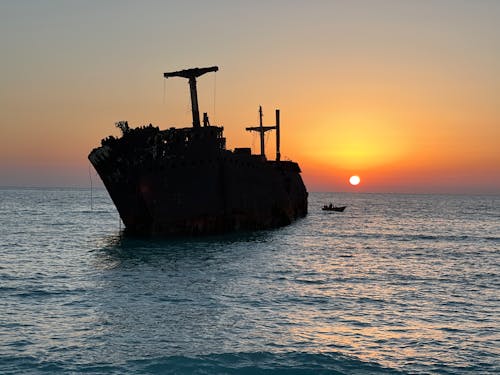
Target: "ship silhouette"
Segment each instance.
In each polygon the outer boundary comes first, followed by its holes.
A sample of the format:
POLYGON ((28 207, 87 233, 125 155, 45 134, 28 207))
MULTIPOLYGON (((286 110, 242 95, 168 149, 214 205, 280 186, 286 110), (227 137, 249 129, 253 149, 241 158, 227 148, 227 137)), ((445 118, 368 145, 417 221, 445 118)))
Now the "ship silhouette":
POLYGON ((92 150, 88 157, 99 175, 116 207, 128 233, 146 235, 192 235, 222 233, 238 230, 257 230, 284 226, 307 214, 307 191, 300 174, 301 170, 296 162, 280 160, 280 112, 276 109, 276 125, 265 127, 262 123, 262 108, 259 108, 260 120, 259 126, 249 127, 245 130, 258 132, 260 136, 260 155, 251 154, 251 148, 238 148, 227 150, 222 126, 211 125, 205 112, 201 124, 197 97, 196 78, 204 74, 217 71, 217 66, 205 68, 194 68, 164 74, 164 78, 179 77, 188 79, 190 88, 193 122, 191 127, 163 129, 150 125, 131 129, 126 121, 116 123, 123 133, 119 138, 109 136, 101 141, 101 146, 92 150), (276 130, 276 160, 267 160, 264 151, 264 132, 276 130))

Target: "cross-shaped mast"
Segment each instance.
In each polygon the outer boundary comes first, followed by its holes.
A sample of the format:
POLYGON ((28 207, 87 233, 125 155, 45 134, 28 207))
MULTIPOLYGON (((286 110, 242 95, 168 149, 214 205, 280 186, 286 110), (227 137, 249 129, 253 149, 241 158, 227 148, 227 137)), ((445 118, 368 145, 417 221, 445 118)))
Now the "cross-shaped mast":
POLYGON ((260 155, 265 158, 265 154, 264 135, 266 131, 272 130, 276 129, 276 161, 280 161, 280 112, 278 108, 276 111, 276 126, 263 126, 262 118, 263 118, 262 106, 259 106, 259 127, 247 127, 246 130, 249 131, 255 131, 259 133, 260 137, 260 155))

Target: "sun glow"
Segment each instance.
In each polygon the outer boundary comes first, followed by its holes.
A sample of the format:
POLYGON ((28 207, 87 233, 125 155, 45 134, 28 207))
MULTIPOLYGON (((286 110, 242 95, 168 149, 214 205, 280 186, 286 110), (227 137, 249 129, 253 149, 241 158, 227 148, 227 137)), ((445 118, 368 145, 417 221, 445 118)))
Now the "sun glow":
MULTIPOLYGON (((336 167, 346 170, 355 170, 372 169, 399 163, 414 149, 411 142, 414 138, 412 134, 413 130, 401 125, 407 119, 401 118, 399 114, 390 114, 374 110, 359 114, 346 109, 335 113, 327 113, 319 114, 314 120, 316 126, 308 130, 307 134, 296 141, 297 148, 307 145, 310 150, 314 150, 314 156, 310 156, 316 160, 329 160, 336 167)), ((360 102, 359 106, 363 107, 366 103, 360 102)))
POLYGON ((349 178, 349 183, 354 186, 358 185, 360 182, 361 181, 359 176, 355 175, 354 175, 349 178))

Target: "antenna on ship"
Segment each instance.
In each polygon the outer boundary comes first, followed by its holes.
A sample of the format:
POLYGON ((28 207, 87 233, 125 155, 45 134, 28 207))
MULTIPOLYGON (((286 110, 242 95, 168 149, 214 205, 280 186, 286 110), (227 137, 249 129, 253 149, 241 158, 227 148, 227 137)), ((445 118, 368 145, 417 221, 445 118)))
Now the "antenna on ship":
POLYGON ((263 115, 262 106, 259 106, 259 127, 247 127, 246 130, 249 131, 255 131, 260 133, 260 153, 261 157, 265 158, 265 151, 264 138, 265 132, 272 130, 276 130, 276 161, 280 161, 280 110, 276 109, 276 126, 264 126, 262 121, 263 115))
POLYGON ((193 126, 195 128, 200 127, 200 119, 198 103, 196 82, 196 78, 200 76, 209 72, 218 72, 218 66, 211 66, 213 67, 201 68, 195 68, 178 71, 174 72, 170 72, 164 73, 164 78, 175 77, 179 77, 186 78, 189 80, 191 99, 193 126))

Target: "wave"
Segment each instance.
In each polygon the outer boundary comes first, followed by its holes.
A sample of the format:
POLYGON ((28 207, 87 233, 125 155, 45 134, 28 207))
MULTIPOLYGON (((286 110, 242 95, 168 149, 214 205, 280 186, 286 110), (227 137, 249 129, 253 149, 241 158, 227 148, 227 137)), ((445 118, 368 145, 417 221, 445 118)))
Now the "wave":
POLYGON ((54 360, 43 359, 32 356, 0 356, 0 373, 13 375, 78 373, 79 374, 123 374, 127 373, 142 374, 193 374, 208 375, 212 374, 245 375, 354 375, 364 374, 369 375, 433 373, 438 374, 498 374, 498 369, 496 365, 489 363, 484 363, 480 365, 458 366, 452 366, 441 363, 430 363, 417 366, 408 362, 404 369, 388 368, 376 363, 363 361, 357 358, 337 353, 312 353, 294 352, 282 353, 260 352, 240 352, 192 356, 170 356, 135 359, 117 363, 93 361, 89 360, 84 362, 85 353, 78 355, 73 359, 69 358, 65 361, 60 359, 54 360))
POLYGON ((265 374, 272 375, 276 374, 289 375, 299 374, 303 375, 314 374, 404 374, 404 372, 384 367, 375 363, 371 363, 337 353, 320 353, 316 354, 296 352, 286 353, 256 352, 228 353, 197 356, 170 356, 154 358, 131 360, 121 364, 101 363, 85 363, 39 360, 31 356, 4 358, 0 360, 0 369, 11 374, 61 373, 74 372, 81 373, 104 374, 141 373, 154 374, 236 374, 240 375, 251 374, 265 374))
POLYGON ((500 237, 490 236, 453 235, 416 234, 412 234, 384 233, 357 232, 359 233, 335 234, 335 237, 350 238, 375 239, 380 239, 406 242, 421 241, 428 241, 467 242, 485 241, 486 242, 496 242, 500 241, 500 237))

